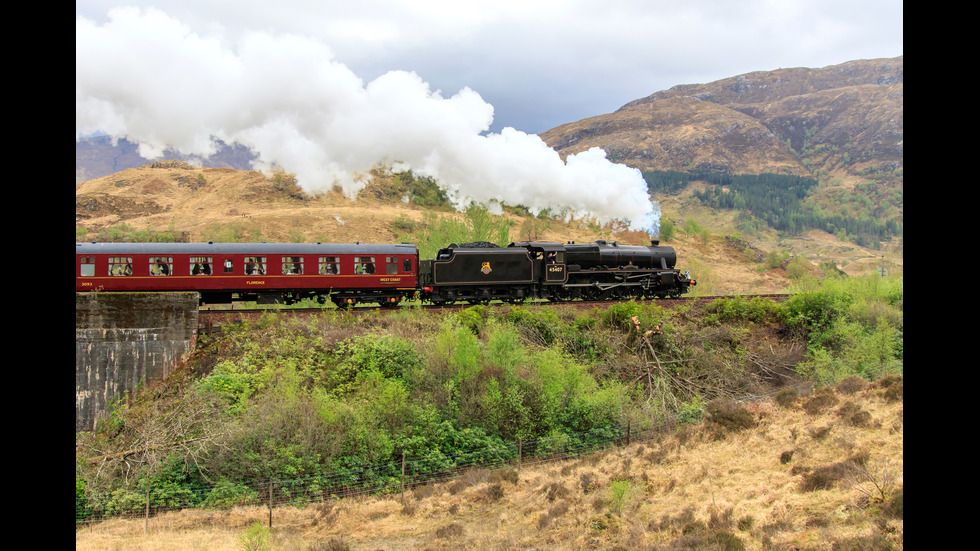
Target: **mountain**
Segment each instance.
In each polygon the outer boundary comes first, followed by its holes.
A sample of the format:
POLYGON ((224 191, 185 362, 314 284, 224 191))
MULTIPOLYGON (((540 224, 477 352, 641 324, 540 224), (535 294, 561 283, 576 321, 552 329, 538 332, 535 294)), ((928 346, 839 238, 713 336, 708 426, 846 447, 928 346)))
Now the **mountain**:
POLYGON ((628 103, 614 112, 562 125, 541 134, 541 138, 564 157, 596 146, 605 150, 609 158, 644 171, 675 171, 744 174, 777 173, 839 179, 849 182, 874 181, 901 186, 903 161, 903 56, 894 58, 854 61, 818 69, 796 68, 748 73, 708 83, 680 85, 628 103))
MULTIPOLYGON (((76 184, 89 180, 109 175, 130 168, 136 168, 153 162, 140 155, 138 145, 123 138, 116 140, 108 136, 83 137, 76 141, 76 184)), ((217 152, 207 159, 200 159, 171 150, 165 152, 165 159, 191 162, 204 167, 225 167, 248 171, 251 167, 251 162, 256 156, 246 147, 236 144, 229 145, 219 140, 217 144, 217 152)))

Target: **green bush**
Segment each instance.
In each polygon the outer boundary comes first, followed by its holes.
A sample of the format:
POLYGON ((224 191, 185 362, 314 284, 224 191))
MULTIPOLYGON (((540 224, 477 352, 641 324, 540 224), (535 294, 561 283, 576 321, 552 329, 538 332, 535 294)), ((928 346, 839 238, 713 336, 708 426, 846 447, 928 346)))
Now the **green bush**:
POLYGON ((339 361, 333 369, 328 371, 326 385, 339 394, 347 393, 357 386, 359 377, 375 371, 387 378, 402 378, 418 369, 423 364, 423 356, 419 353, 414 344, 405 339, 389 335, 370 334, 365 336, 351 338, 339 344, 333 354, 339 361))
POLYGON ((734 323, 746 321, 757 323, 778 321, 781 316, 780 307, 771 299, 759 297, 754 297, 748 300, 743 297, 717 298, 709 304, 707 310, 709 315, 705 320, 712 323, 734 323))
POLYGON ((216 483, 208 492, 201 503, 201 507, 212 508, 225 508, 255 503, 259 498, 259 492, 241 483, 224 480, 216 483))

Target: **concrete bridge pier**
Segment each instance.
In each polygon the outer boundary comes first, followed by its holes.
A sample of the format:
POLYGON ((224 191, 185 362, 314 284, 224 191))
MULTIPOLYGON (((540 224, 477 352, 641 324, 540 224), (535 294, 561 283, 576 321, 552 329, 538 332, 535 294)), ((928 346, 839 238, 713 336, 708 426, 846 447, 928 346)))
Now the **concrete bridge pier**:
POLYGON ((135 390, 140 385, 165 379, 184 358, 195 349, 198 323, 198 293, 99 293, 76 293, 76 432, 93 429, 98 419, 108 417, 110 400, 135 390))

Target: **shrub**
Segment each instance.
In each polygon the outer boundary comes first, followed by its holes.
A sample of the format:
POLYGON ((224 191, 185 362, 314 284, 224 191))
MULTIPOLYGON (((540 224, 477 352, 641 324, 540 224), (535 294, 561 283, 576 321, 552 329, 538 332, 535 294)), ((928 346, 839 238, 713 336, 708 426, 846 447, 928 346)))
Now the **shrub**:
POLYGON ((493 502, 497 501, 503 497, 504 491, 502 485, 498 483, 488 485, 486 492, 487 497, 493 502))
MULTIPOLYGON (((405 339, 389 335, 367 335, 349 339, 338 346, 335 356, 341 359, 333 376, 334 381, 331 386, 348 386, 357 378, 358 374, 375 371, 387 378, 400 378, 419 367, 423 362, 422 357, 412 343, 405 339)), ((344 392, 350 389, 344 388, 344 392)))
POLYGON ((785 408, 794 407, 796 404, 799 397, 799 394, 797 390, 793 388, 782 388, 775 396, 775 400, 778 405, 785 408))
POLYGON ((806 412, 811 415, 817 415, 822 413, 831 407, 837 404, 838 400, 832 387, 820 387, 815 391, 813 396, 804 403, 803 407, 806 412))
POLYGON ((268 528, 259 522, 253 522, 240 537, 240 541, 243 547, 247 551, 262 551, 271 549, 272 547, 268 528))
POLYGON ((458 312, 456 315, 462 325, 470 329, 475 335, 480 335, 488 317, 488 311, 485 305, 475 305, 458 312))
POLYGON ((868 384, 866 380, 856 376, 848 376, 838 382, 834 389, 844 394, 852 394, 862 390, 867 387, 868 384))
POLYGON ((201 506, 211 508, 225 508, 253 503, 258 499, 259 495, 257 491, 242 484, 228 481, 220 481, 212 487, 210 491, 203 501, 201 506))
POLYGON ((708 315, 705 321, 714 322, 736 322, 749 321, 757 323, 768 321, 773 321, 779 318, 780 312, 779 306, 770 299, 757 297, 747 300, 741 297, 715 299, 708 306, 708 315))
POLYGON ((607 502, 610 509, 619 516, 622 516, 623 510, 636 493, 637 489, 630 480, 614 480, 610 485, 607 498, 607 502))
POLYGON ((393 229, 399 232, 411 232, 415 230, 417 226, 413 219, 405 215, 399 215, 393 220, 392 225, 393 229))
POLYGON ((516 485, 519 481, 519 474, 516 468, 506 468, 493 471, 490 475, 489 480, 492 482, 508 482, 516 485))
POLYGON ((867 427, 871 425, 871 417, 870 413, 864 410, 858 405, 852 402, 848 401, 841 406, 838 411, 838 416, 848 425, 858 427, 867 427))
POLYGON ((815 468, 804 474, 800 484, 800 489, 805 492, 827 489, 829 489, 836 483, 844 478, 847 473, 842 463, 829 464, 815 468))
POLYGON ((734 432, 753 427, 755 423, 754 415, 744 407, 729 399, 717 399, 708 403, 705 409, 708 420, 715 425, 723 429, 723 432, 734 432))

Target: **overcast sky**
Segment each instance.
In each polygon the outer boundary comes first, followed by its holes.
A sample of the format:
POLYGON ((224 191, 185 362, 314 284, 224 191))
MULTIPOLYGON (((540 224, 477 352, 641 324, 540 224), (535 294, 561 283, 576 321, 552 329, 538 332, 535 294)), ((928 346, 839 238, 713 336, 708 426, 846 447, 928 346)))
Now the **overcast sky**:
MULTIPOLYGON (((611 112, 629 101, 681 84, 703 83, 748 72, 791 67, 821 67, 851 60, 903 56, 903 0, 373 0, 280 0, 274 3, 243 0, 76 0, 76 137, 98 130, 142 140, 148 154, 166 144, 206 155, 208 135, 241 141, 256 149, 266 148, 267 163, 287 163, 292 159, 273 151, 273 143, 301 137, 290 149, 312 155, 325 141, 348 147, 348 156, 389 154, 422 172, 422 163, 438 173, 433 157, 449 155, 437 146, 419 143, 438 132, 436 119, 453 127, 439 143, 474 134, 511 144, 567 122, 611 112), (351 117, 347 124, 370 128, 374 119, 404 113, 416 151, 373 147, 356 154, 359 139, 376 145, 379 135, 339 137, 338 113, 349 113, 361 106, 374 115, 351 117), (166 123, 192 117, 200 128, 164 130, 166 123), (321 127, 333 126, 332 139, 326 139, 321 127)), ((344 171, 347 160, 333 156, 328 160, 344 171)), ((387 124, 383 133, 400 132, 404 127, 387 124)), ((451 182, 447 167, 440 174, 451 182)))

